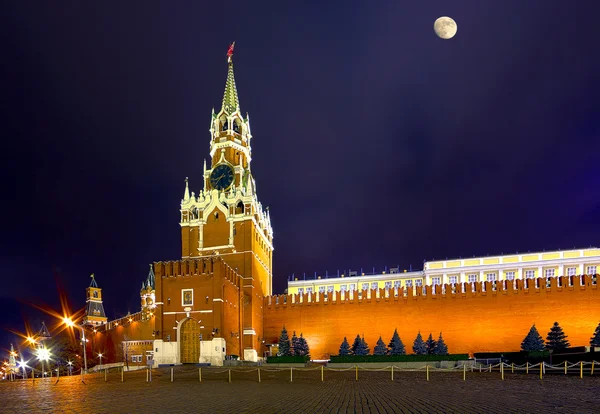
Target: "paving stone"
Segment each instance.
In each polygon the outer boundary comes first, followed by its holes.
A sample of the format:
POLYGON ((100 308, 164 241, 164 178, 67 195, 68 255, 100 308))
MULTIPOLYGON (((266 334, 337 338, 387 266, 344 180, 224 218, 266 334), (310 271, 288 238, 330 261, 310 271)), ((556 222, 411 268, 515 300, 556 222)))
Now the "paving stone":
POLYGON ((153 369, 152 382, 146 382, 146 371, 125 373, 125 382, 121 382, 121 372, 109 372, 106 383, 103 374, 87 374, 83 385, 80 376, 41 379, 0 383, 0 412, 81 413, 131 413, 135 412, 202 413, 282 413, 473 413, 562 412, 595 413, 600 405, 600 376, 580 378, 576 376, 548 375, 541 381, 537 375, 505 374, 506 380, 501 382, 499 373, 468 373, 466 382, 462 380, 462 372, 432 372, 427 382, 425 372, 394 372, 393 383, 389 372, 373 371, 359 371, 359 381, 355 380, 355 371, 325 371, 325 381, 321 382, 320 370, 294 370, 292 383, 288 370, 276 372, 261 370, 261 384, 256 367, 231 369, 232 383, 228 382, 228 368, 202 368, 202 382, 198 382, 198 368, 191 366, 174 367, 174 381, 171 382, 170 368, 153 369))

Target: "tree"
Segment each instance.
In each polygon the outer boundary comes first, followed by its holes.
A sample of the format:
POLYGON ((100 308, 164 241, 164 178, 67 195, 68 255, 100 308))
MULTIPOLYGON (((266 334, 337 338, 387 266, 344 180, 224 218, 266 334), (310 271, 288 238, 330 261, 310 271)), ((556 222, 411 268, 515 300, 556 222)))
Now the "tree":
POLYGON ((433 353, 437 355, 448 355, 448 350, 447 346, 444 341, 442 335, 441 331, 440 333, 433 353))
POLYGON ((556 351, 564 350, 570 346, 570 344, 562 328, 556 321, 554 323, 550 330, 546 339, 546 349, 556 351))
POLYGON ((359 348, 361 343, 361 339, 359 334, 358 333, 351 347, 352 356, 353 355, 358 355, 357 352, 357 351, 359 348))
POLYGON ((426 346, 426 353, 429 354, 434 354, 434 353, 436 346, 436 342, 433 338, 431 332, 425 344, 426 346))
POLYGON ((414 354, 419 355, 423 355, 427 353, 427 348, 425 343, 420 333, 421 332, 419 332, 413 343, 413 350, 414 354))
POLYGON ((291 340, 291 355, 296 356, 298 356, 298 338, 296 335, 295 331, 293 331, 293 334, 291 340))
POLYGON ((295 355, 300 356, 310 356, 309 347, 307 342, 302 333, 301 333, 299 338, 297 338, 297 340, 294 350, 295 348, 295 355))
POLYGON ((595 330, 595 331, 591 339, 590 340, 590 346, 599 347, 600 347, 600 323, 599 323, 595 330))
POLYGON ((404 355, 406 352, 405 347, 399 336, 397 332, 397 329, 395 329, 393 336, 388 346, 390 355, 404 355))
POLYGON ((542 338, 534 324, 530 329, 528 333, 522 342, 521 347, 522 351, 531 352, 540 351, 544 351, 544 342, 542 338))
POLYGON ((347 356, 351 354, 351 349, 346 337, 344 337, 344 339, 340 346, 339 352, 339 356, 347 356))
POLYGON ((380 335, 375 347, 373 354, 376 355, 386 355, 388 352, 388 350, 380 335))
POLYGON ((363 356, 365 355, 369 355, 370 353, 370 349, 368 346, 363 336, 363 338, 361 338, 356 350, 355 355, 363 356))
POLYGON ((292 355, 290 347, 290 342, 287 331, 284 325, 279 338, 279 349, 278 356, 290 356, 292 355))

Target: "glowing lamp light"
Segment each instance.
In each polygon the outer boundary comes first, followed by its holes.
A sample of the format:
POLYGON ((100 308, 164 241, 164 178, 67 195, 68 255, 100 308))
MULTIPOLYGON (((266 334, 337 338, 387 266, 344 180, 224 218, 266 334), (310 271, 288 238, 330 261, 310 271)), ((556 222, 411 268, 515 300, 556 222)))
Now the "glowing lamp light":
POLYGON ((75 325, 74 321, 70 318, 65 317, 64 319, 63 317, 63 321, 67 326, 71 327, 75 326, 75 325))
POLYGON ((50 354, 49 350, 45 348, 42 348, 38 350, 38 359, 45 361, 48 361, 50 358, 50 354))

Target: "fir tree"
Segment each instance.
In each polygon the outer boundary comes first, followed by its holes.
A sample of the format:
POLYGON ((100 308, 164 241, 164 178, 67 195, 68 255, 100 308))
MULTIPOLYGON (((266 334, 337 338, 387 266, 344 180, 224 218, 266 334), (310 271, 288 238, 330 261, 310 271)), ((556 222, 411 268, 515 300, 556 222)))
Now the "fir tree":
POLYGON ((352 356, 353 355, 358 355, 357 352, 358 348, 359 349, 361 342, 360 334, 359 336, 357 333, 357 336, 354 341, 351 347, 352 356))
POLYGON ((426 353, 429 354, 434 354, 434 353, 436 346, 436 342, 433 338, 431 332, 425 344, 426 348, 426 353))
POLYGON ((413 350, 414 354, 419 355, 423 355, 427 353, 427 348, 425 343, 420 333, 421 332, 419 332, 413 343, 413 350))
POLYGON ((380 335, 375 347, 373 354, 376 355, 387 355, 388 351, 388 350, 380 335))
POLYGON ((279 349, 278 356, 290 356, 292 355, 290 347, 290 342, 287 331, 284 325, 279 338, 279 349))
POLYGON ((298 338, 296 335, 295 331, 293 331, 293 334, 291 340, 291 355, 296 356, 298 356, 298 338))
POLYGON ((590 340, 590 346, 596 347, 600 347, 600 323, 599 323, 595 330, 595 331, 591 339, 590 340))
POLYGON ((346 337, 344 337, 344 339, 340 346, 339 352, 339 356, 347 356, 351 354, 350 344, 348 342, 346 337))
POLYGON ((370 353, 370 349, 368 346, 364 338, 360 338, 360 341, 355 352, 355 355, 361 355, 359 356, 369 355, 370 353))
POLYGON ((564 350, 570 346, 570 344, 562 328, 558 323, 559 322, 555 322, 550 330, 546 339, 546 349, 556 351, 564 350))
POLYGON ((441 355, 448 355, 448 350, 447 346, 444 341, 442 335, 441 331, 434 350, 434 354, 441 355))
POLYGON ((405 347, 399 336, 397 332, 397 329, 395 329, 393 336, 388 346, 390 355, 404 355, 406 352, 405 347))
POLYGON ((530 329, 528 333, 522 342, 521 347, 522 351, 531 352, 540 351, 544 351, 544 342, 542 338, 534 324, 530 329))
POLYGON ((301 333, 299 338, 297 338, 296 346, 295 351, 295 355, 300 356, 310 356, 309 347, 307 342, 302 333, 301 333))

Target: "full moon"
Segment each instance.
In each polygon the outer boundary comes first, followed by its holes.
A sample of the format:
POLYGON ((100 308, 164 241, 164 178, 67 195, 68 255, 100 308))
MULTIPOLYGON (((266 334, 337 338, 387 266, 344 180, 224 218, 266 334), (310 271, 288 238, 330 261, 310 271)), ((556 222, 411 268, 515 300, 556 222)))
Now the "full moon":
POLYGON ((457 31, 457 24, 452 18, 444 16, 437 19, 434 23, 434 30, 438 37, 445 39, 450 39, 456 35, 457 31))

